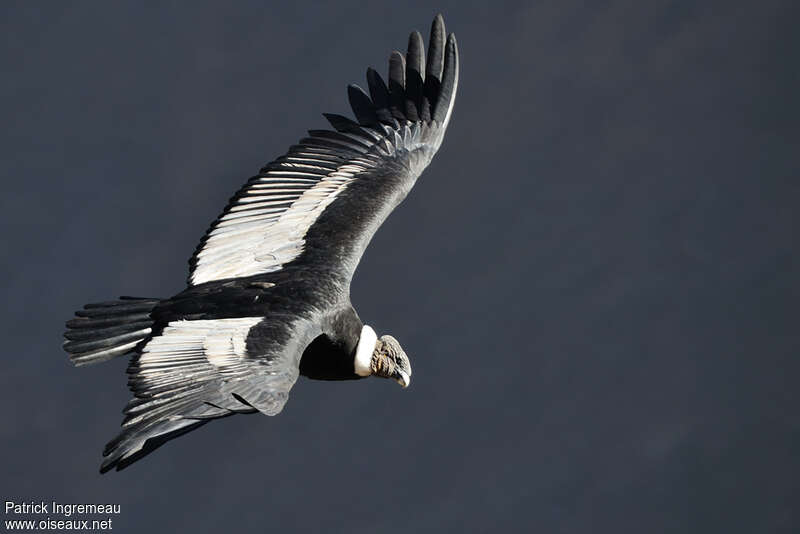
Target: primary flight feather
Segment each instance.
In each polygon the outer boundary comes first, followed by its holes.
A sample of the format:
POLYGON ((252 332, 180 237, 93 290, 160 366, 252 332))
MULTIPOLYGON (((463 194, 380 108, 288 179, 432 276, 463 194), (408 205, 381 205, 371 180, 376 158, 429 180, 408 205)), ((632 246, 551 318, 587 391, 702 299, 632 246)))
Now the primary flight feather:
POLYGON ((351 278, 370 239, 389 214, 403 200, 439 148, 452 113, 458 81, 458 53, 454 34, 447 36, 441 14, 433 22, 426 56, 421 35, 415 31, 409 38, 407 54, 394 52, 390 55, 388 85, 374 69, 367 69, 368 93, 354 84, 347 89, 355 120, 326 113, 334 130, 313 130, 279 158, 265 166, 239 190, 206 233, 191 258, 187 289, 168 299, 122 297, 118 300, 86 305, 67 324, 64 347, 75 365, 90 364, 130 354, 129 386, 135 397, 127 404, 121 433, 106 446, 100 472, 126 467, 165 442, 218 418, 240 413, 279 414, 298 375, 321 380, 357 379, 373 375, 395 380, 404 387, 410 383, 411 365, 399 342, 388 334, 379 338, 371 327, 362 323, 349 299, 351 278))

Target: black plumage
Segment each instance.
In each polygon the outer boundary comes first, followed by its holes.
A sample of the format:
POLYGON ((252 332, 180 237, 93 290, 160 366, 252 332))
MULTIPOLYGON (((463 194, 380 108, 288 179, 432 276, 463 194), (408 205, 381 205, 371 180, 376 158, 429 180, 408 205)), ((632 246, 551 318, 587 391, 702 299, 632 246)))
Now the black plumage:
POLYGON ((375 108, 369 96, 358 85, 352 84, 348 86, 348 95, 350 104, 357 119, 359 124, 363 126, 374 126, 378 124, 378 118, 376 114, 375 108))
POLYGON ((406 118, 410 121, 415 122, 420 120, 420 111, 422 100, 422 91, 423 85, 422 74, 424 71, 424 56, 422 38, 419 32, 414 32, 409 36, 408 51, 406 56, 405 95, 406 118))
POLYGON ((395 51, 390 55, 389 68, 389 78, 388 87, 390 94, 390 111, 393 117, 399 121, 406 121, 405 108, 405 85, 406 81, 405 76, 406 72, 405 61, 405 57, 399 52, 395 51))

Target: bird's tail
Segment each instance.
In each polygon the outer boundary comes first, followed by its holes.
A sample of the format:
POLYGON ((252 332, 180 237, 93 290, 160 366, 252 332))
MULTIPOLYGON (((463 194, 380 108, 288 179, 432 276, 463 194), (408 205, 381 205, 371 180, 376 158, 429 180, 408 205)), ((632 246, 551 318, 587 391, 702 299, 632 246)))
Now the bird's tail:
POLYGON ((158 303, 160 299, 128 297, 120 297, 119 300, 84 305, 83 309, 75 312, 76 317, 66 322, 67 331, 63 334, 66 339, 63 346, 70 356, 70 360, 77 366, 102 362, 129 353, 144 339, 151 333, 153 322, 150 315, 152 310, 158 303))

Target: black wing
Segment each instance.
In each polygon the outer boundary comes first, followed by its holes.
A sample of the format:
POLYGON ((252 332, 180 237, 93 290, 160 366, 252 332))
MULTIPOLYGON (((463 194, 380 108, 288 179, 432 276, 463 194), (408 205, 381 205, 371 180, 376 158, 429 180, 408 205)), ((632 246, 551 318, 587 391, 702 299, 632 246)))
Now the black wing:
POLYGON ((390 58, 388 87, 374 69, 367 70, 369 94, 356 85, 348 86, 348 95, 356 120, 329 114, 325 115, 336 131, 313 130, 286 154, 266 166, 233 197, 222 214, 211 226, 191 258, 189 282, 194 285, 225 279, 250 277, 280 270, 289 263, 303 262, 316 267, 338 269, 342 275, 351 275, 371 237, 386 217, 406 195, 440 146, 452 111, 458 80, 458 54, 454 34, 446 39, 442 16, 433 21, 427 59, 419 32, 411 33, 406 56, 394 51, 390 58))

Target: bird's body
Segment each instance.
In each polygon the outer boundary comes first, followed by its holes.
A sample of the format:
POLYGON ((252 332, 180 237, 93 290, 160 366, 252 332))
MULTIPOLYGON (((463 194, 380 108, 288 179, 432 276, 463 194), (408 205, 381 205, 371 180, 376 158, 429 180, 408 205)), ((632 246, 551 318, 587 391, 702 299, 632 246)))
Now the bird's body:
POLYGON ((446 37, 440 15, 433 23, 427 59, 418 32, 410 36, 408 54, 391 54, 388 87, 374 70, 368 70, 369 96, 357 86, 349 86, 350 101, 358 122, 335 115, 325 115, 337 131, 313 130, 283 156, 264 167, 239 190, 202 240, 191 259, 188 288, 169 299, 128 298, 86 306, 68 324, 65 347, 78 366, 132 353, 128 383, 135 396, 126 407, 122 433, 105 448, 102 470, 125 467, 164 442, 216 418, 241 413, 279 414, 298 375, 325 380, 346 380, 375 375, 394 379, 406 387, 411 375, 410 362, 392 336, 377 337, 371 327, 364 325, 350 302, 350 282, 371 237, 395 207, 404 199, 439 147, 451 115, 458 77, 458 59, 454 36, 446 37))

